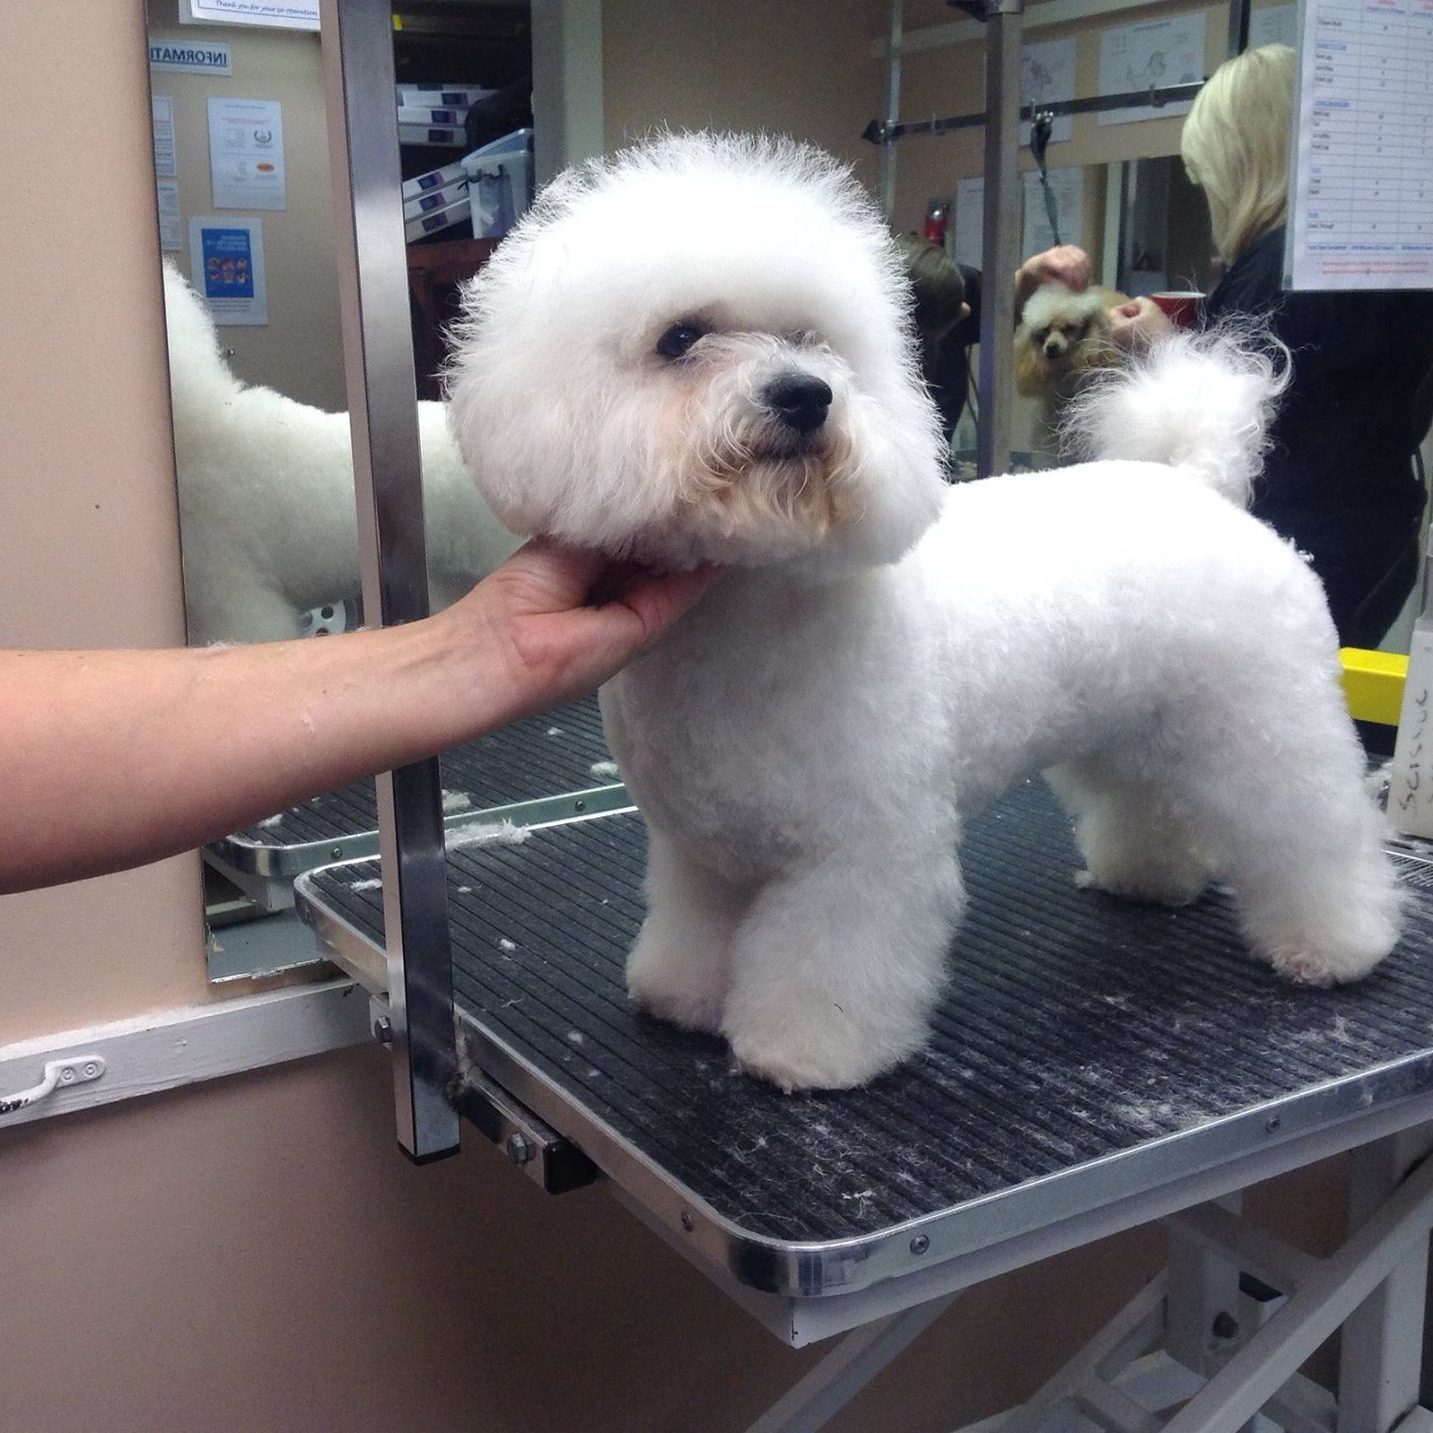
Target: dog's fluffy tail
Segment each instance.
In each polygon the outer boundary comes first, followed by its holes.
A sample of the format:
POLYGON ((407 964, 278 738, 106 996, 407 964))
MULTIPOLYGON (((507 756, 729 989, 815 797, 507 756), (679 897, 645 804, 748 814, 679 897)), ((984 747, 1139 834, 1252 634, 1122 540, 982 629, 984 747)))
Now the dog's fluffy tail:
POLYGON ((1088 458, 1154 461, 1194 472, 1223 496, 1242 506, 1248 506, 1253 481, 1260 471, 1274 405, 1288 382, 1288 352, 1262 328, 1220 328, 1199 334, 1178 333, 1156 342, 1147 352, 1123 367, 1099 373, 1071 403, 1060 426, 1070 449, 1088 458))

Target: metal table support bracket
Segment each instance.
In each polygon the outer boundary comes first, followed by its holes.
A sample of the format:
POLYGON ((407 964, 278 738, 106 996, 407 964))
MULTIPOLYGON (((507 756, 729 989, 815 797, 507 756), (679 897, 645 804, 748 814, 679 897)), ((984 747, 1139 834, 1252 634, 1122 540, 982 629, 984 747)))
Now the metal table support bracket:
MULTIPOLYGON (((1238 1215, 1238 1196, 1197 1206, 1167 1220, 1171 1242, 1168 1268, 1129 1302, 1028 1401, 1002 1419, 978 1425, 1002 1433, 1041 1433, 1069 1410, 1114 1433, 1243 1433, 1261 1411, 1289 1433, 1388 1433, 1433 1427, 1433 1415, 1417 1405, 1430 1228, 1433 1224, 1433 1159, 1409 1169, 1433 1144, 1432 1126, 1366 1144, 1355 1153, 1350 1179, 1350 1236, 1341 1248, 1323 1260, 1288 1245, 1238 1215), (1340 1388, 1338 1399, 1296 1371, 1320 1343, 1342 1328, 1340 1388), (1149 1384, 1151 1371, 1164 1373, 1166 1396, 1152 1407, 1132 1395, 1138 1381, 1149 1384), (1241 1281, 1260 1294, 1239 1293, 1241 1281)), ((849 1333, 750 1428, 749 1433, 813 1433, 863 1389, 959 1296, 950 1294, 849 1333)))
MULTIPOLYGON (((365 611, 389 625, 427 616, 428 602, 420 456, 402 212, 399 152, 393 106, 395 81, 390 0, 345 0, 322 7, 322 51, 338 247, 346 380, 352 428, 365 611)), ((457 1151, 460 1121, 445 1096, 455 1067, 440 778, 436 758, 378 777, 378 811, 383 865, 397 1129, 400 1147, 420 1162, 457 1151)))

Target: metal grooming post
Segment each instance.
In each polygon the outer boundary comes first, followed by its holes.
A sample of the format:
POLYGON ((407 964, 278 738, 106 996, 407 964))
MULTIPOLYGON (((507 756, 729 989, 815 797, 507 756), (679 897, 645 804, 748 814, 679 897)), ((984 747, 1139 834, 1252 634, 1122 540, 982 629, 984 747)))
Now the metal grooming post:
POLYGON ((1227 58, 1233 58, 1248 48, 1251 4, 1249 0, 1229 0, 1228 12, 1227 49, 1227 58))
POLYGON ((1013 398, 1014 275, 1019 263, 1021 200, 1019 170, 1019 58, 1024 0, 986 0, 986 119, 984 153, 984 195, 979 383, 981 407, 977 453, 977 473, 980 478, 1006 471, 1009 466, 1011 413, 1013 398))
POLYGON ((887 77, 885 119, 879 142, 878 173, 878 190, 883 214, 889 223, 893 213, 895 198, 897 136, 891 132, 899 121, 903 28, 903 0, 890 0, 888 36, 887 77))
MULTIPOLYGON (((342 0, 322 7, 322 46, 331 169, 336 212, 347 393, 352 431, 366 620, 390 625, 426 617, 428 604, 420 457, 395 111, 391 0, 342 0)), ((445 1095, 456 1062, 438 762, 430 760, 378 777, 380 844, 385 882, 385 916, 391 1037, 398 1139, 405 1152, 418 1162, 457 1151, 459 1122, 445 1095)))

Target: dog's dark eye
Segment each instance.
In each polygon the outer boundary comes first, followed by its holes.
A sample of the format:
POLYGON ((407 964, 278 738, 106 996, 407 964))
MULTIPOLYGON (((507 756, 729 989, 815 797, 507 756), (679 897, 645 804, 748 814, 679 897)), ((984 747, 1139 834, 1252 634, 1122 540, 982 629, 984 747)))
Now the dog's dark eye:
POLYGON ((656 347, 657 353, 667 358, 675 359, 684 356, 708 331, 697 322, 686 320, 673 325, 666 330, 658 340, 656 347))
POLYGON ((1036 344, 1043 344, 1049 336, 1050 332, 1050 328, 1043 328, 1033 333, 1033 338, 1036 344))

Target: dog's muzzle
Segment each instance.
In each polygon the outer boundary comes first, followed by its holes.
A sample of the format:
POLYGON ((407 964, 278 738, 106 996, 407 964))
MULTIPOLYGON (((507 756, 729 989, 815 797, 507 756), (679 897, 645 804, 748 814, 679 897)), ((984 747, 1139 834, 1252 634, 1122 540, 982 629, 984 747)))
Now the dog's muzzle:
POLYGON ((824 425, 833 397, 832 389, 825 381, 806 373, 787 373, 773 380, 762 393, 763 403, 780 423, 804 435, 813 433, 824 425))

